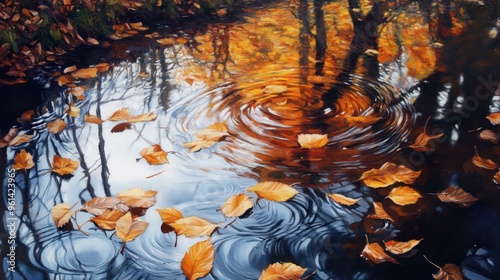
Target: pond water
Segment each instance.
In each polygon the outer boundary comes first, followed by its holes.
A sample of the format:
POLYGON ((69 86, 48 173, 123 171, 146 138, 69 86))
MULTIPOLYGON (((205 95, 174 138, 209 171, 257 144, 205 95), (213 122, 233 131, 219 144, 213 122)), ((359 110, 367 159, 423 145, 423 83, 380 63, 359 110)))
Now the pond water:
MULTIPOLYGON (((2 130, 8 129, 20 114, 10 104, 36 111, 31 120, 15 124, 19 131, 33 136, 30 142, 1 149, 4 186, 8 180, 7 170, 19 150, 24 149, 34 155, 35 165, 29 172, 16 171, 17 273, 6 273, 7 279, 185 279, 179 265, 188 247, 205 238, 188 238, 161 231, 162 220, 154 209, 176 207, 186 216, 195 215, 216 223, 226 223, 224 216, 217 210, 229 198, 260 182, 275 181, 293 185, 300 193, 287 202, 259 201, 250 215, 213 234, 211 240, 215 247, 215 265, 206 279, 258 279, 263 269, 273 262, 292 262, 306 268, 310 279, 430 279, 437 270, 423 256, 440 266, 449 263, 458 265, 468 279, 500 279, 500 199, 498 182, 492 179, 497 170, 482 169, 470 163, 475 152, 498 163, 500 159, 499 145, 478 140, 479 131, 487 128, 499 132, 485 117, 499 110, 498 94, 499 68, 498 39, 490 34, 499 28, 489 23, 480 24, 434 49, 441 73, 419 77, 434 64, 407 46, 384 64, 370 65, 373 53, 361 53, 358 64, 349 69, 354 37, 351 20, 344 3, 322 3, 322 13, 301 1, 282 1, 249 8, 238 13, 235 19, 209 23, 191 22, 177 28, 159 25, 155 27, 160 36, 174 38, 175 43, 163 47, 153 39, 116 41, 110 50, 97 47, 80 49, 67 57, 66 65, 39 69, 40 76, 27 85, 5 88, 2 98, 5 115, 2 130), (50 214, 52 207, 61 202, 78 205, 94 197, 110 196, 135 187, 157 191, 156 204, 142 218, 149 223, 147 230, 124 248, 114 234, 99 229, 90 223, 81 228, 91 236, 75 230, 65 231, 57 230, 50 214), (423 172, 412 186, 423 197, 413 205, 399 206, 386 198, 391 188, 375 189, 367 187, 359 178, 368 170, 380 167, 388 161, 423 172), (79 81, 78 85, 86 87, 83 100, 79 100, 48 75, 76 62, 81 67, 108 61, 112 66, 96 78, 79 81), (388 263, 374 264, 360 257, 367 238, 372 242, 424 239, 412 252, 397 257, 398 264, 388 263), (130 130, 110 132, 117 122, 91 123, 85 121, 84 114, 94 115, 106 120, 120 108, 128 108, 132 116, 153 112, 158 116, 154 121, 133 123, 130 130), (217 122, 227 123, 229 135, 211 147, 192 153, 183 144, 194 140, 197 132, 217 122), (479 199, 473 206, 461 207, 438 200, 436 194, 451 185, 459 186, 479 199), (55 154, 79 161, 79 168, 70 176, 60 176, 50 172, 55 154), (426 130, 430 134, 444 133, 426 153, 409 149, 430 117, 426 130), (168 153, 168 164, 149 165, 138 153, 155 143, 168 153), (327 134, 329 144, 321 149, 303 149, 297 142, 298 134, 327 134), (326 197, 331 192, 361 200, 353 206, 343 206, 326 197), (58 118, 65 120, 68 126, 58 134, 49 133, 45 124, 58 118), (394 221, 373 218, 373 202, 380 202, 394 221), (349 122, 349 116, 375 118, 370 124, 349 122), (67 109, 71 103, 81 111, 76 117, 69 116, 67 109), (286 86, 286 91, 266 92, 265 87, 286 86), (16 100, 7 101, 7 95, 21 92, 16 100)), ((408 6, 404 11, 407 22, 425 23, 425 14, 416 7, 408 6)), ((77 219, 85 222, 91 215, 80 212, 77 219)), ((392 27, 396 31, 405 20, 399 19, 392 27)), ((389 55, 381 45, 377 55, 389 55)), ((402 32, 398 40, 408 40, 402 32)), ((5 257, 4 270, 9 266, 5 257)))

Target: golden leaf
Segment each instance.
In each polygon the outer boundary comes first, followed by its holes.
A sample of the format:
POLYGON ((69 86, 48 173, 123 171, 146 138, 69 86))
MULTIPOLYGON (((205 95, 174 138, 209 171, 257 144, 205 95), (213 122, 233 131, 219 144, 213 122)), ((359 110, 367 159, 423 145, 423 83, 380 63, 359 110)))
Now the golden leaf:
POLYGON ((168 163, 167 154, 166 152, 162 150, 161 146, 157 144, 154 145, 150 147, 146 148, 145 148, 140 151, 140 155, 151 165, 158 165, 166 163, 168 163))
POLYGON ((369 215, 369 218, 376 219, 381 219, 388 220, 394 222, 394 221, 390 215, 384 210, 382 203, 378 202, 373 202, 374 208, 374 214, 369 215))
POLYGON ((370 261, 376 264, 377 264, 388 261, 397 264, 399 263, 393 258, 387 254, 381 246, 377 243, 369 243, 367 236, 366 238, 367 243, 365 246, 361 254, 361 256, 370 261))
POLYGON ((100 63, 94 66, 98 69, 98 71, 99 73, 108 71, 109 69, 109 64, 107 63, 100 63))
POLYGON ((299 134, 297 140, 299 144, 302 148, 310 148, 308 149, 315 148, 321 148, 328 144, 328 138, 327 134, 299 134))
POLYGON ((76 79, 86 79, 93 78, 97 77, 98 69, 95 67, 91 67, 89 68, 83 68, 71 73, 71 76, 75 78, 76 79))
POLYGON ((112 134, 113 133, 119 133, 132 128, 132 124, 128 123, 120 123, 116 125, 111 129, 112 134))
POLYGON ((497 134, 494 132, 490 130, 486 129, 487 130, 483 130, 479 135, 479 139, 484 141, 493 143, 494 144, 498 144, 500 141, 500 140, 497 134))
POLYGON ((118 210, 125 214, 129 209, 119 198, 115 197, 98 197, 92 199, 88 201, 82 206, 82 210, 97 216, 102 215, 109 210, 118 210))
POLYGON ((409 146, 411 148, 415 150, 415 151, 426 152, 431 150, 432 148, 427 146, 427 145, 430 140, 441 138, 444 134, 445 133, 440 133, 436 135, 431 135, 433 136, 427 135, 424 130, 424 132, 422 133, 418 136, 413 144, 409 146))
POLYGON ((65 112, 69 114, 72 117, 78 117, 80 114, 80 108, 76 107, 73 103, 71 103, 68 108, 65 112))
POLYGON ((141 188, 131 188, 133 189, 126 190, 117 194, 117 196, 123 203, 129 207, 134 208, 148 208, 156 204, 156 200, 155 195, 156 197, 157 192, 152 190, 145 191, 141 188))
POLYGON ((371 125, 375 123, 381 119, 381 117, 369 115, 365 116, 355 116, 345 115, 344 117, 349 124, 358 127, 365 127, 371 125))
POLYGON ((63 158, 56 154, 53 158, 52 166, 52 170, 51 171, 58 174, 62 176, 71 174, 77 169, 79 165, 79 161, 75 161, 65 158, 63 158))
POLYGON ((207 240, 198 242, 189 248, 188 252, 184 256, 181 262, 181 269, 188 280, 196 280, 205 277, 210 272, 213 267, 215 254, 214 253, 214 248, 209 239, 207 240))
POLYGON ((351 206, 357 203, 360 199, 361 198, 357 199, 350 198, 340 194, 328 194, 328 196, 336 202, 342 205, 351 206))
POLYGON ((63 226, 67 223, 68 223, 70 219, 73 215, 73 211, 71 210, 71 206, 65 203, 61 203, 54 206, 51 211, 51 215, 55 223, 58 228, 63 226))
POLYGON ((177 209, 174 207, 170 207, 168 208, 156 209, 157 213, 158 212, 162 219, 163 223, 168 224, 172 223, 182 218, 184 218, 183 214, 177 209))
POLYGON ((220 141, 222 137, 229 136, 227 124, 219 122, 217 122, 201 130, 196 133, 196 138, 201 139, 208 141, 220 141))
POLYGON ((29 153, 24 149, 22 149, 14 158, 14 163, 11 167, 15 170, 25 170, 25 171, 33 167, 34 163, 32 155, 29 153))
POLYGON ((487 159, 480 157, 477 151, 477 147, 476 150, 476 154, 473 156, 472 161, 473 164, 478 167, 490 170, 493 170, 498 168, 498 164, 489 159, 487 159))
POLYGON ((127 119, 127 120, 129 123, 142 122, 154 121, 157 117, 157 115, 152 112, 147 113, 136 116, 132 116, 127 119))
POLYGON ((287 86, 283 85, 268 85, 263 89, 264 93, 269 94, 273 94, 282 93, 287 91, 287 86))
POLYGON ((100 118, 96 116, 87 114, 85 116, 85 122, 89 123, 98 124, 102 124, 104 121, 100 118))
POLYGON ((453 264, 445 264, 444 266, 439 269, 438 273, 434 274, 433 273, 433 278, 437 280, 464 280, 463 275, 459 267, 453 264))
POLYGON ((467 207, 473 205, 478 199, 469 193, 466 192, 461 188, 457 186, 450 186, 444 190, 440 193, 438 194, 438 198, 443 202, 448 203, 452 203, 457 204, 460 206, 467 207))
POLYGON ((55 80, 57 81, 59 86, 62 86, 71 83, 75 82, 76 80, 73 76, 69 75, 63 75, 59 77, 55 80))
POLYGON ((190 148, 189 152, 194 153, 192 152, 196 152, 202 149, 211 147, 217 143, 217 141, 195 140, 197 141, 189 142, 187 142, 183 144, 183 147, 188 148, 190 148))
POLYGON ((496 112, 491 114, 486 117, 491 123, 491 124, 496 125, 500 124, 500 112, 496 112))
POLYGON ((392 163, 386 163, 379 169, 372 169, 364 173, 359 180, 361 180, 368 186, 374 188, 379 188, 386 187, 397 182, 401 182, 407 184, 412 184, 417 179, 421 172, 422 171, 413 171, 404 166, 398 166, 392 163))
POLYGON ((300 280, 302 275, 304 274, 307 269, 301 267, 292 263, 288 262, 282 263, 275 263, 270 265, 264 270, 258 280, 300 280))
POLYGON ((500 171, 499 171, 494 175, 493 179, 495 183, 500 185, 500 171))
POLYGON ((386 247, 386 250, 393 254, 398 255, 403 254, 408 252, 420 243, 423 239, 413 239, 415 240, 410 240, 406 242, 396 241, 392 240, 387 242, 384 242, 386 247))
POLYGON ((225 201, 223 205, 220 209, 223 214, 227 217, 238 217, 242 215, 246 212, 253 207, 253 201, 245 194, 240 194, 231 197, 225 201))
POLYGON ((47 123, 47 127, 48 131, 54 134, 57 134, 62 131, 66 127, 66 123, 60 118, 57 119, 51 122, 47 123))
POLYGON ((193 237, 208 236, 212 234, 219 226, 201 218, 193 216, 190 216, 185 218, 181 218, 170 224, 171 227, 174 228, 175 232, 179 235, 183 234, 187 237, 193 237))
POLYGON ((164 38, 162 39, 157 39, 156 42, 163 46, 171 46, 175 44, 175 38, 164 38))
POLYGON ((411 188, 407 186, 401 186, 403 187, 398 187, 393 189, 387 197, 388 198, 390 199, 395 203, 402 206, 408 205, 416 203, 418 199, 422 197, 418 192, 411 188))
POLYGON ((63 71, 64 74, 70 73, 76 71, 77 69, 76 65, 71 65, 73 66, 66 67, 63 71))
POLYGON ((128 212, 120 218, 118 220, 116 223, 116 236, 120 239, 125 242, 133 241, 137 236, 141 234, 147 229, 148 223, 138 218, 132 219, 131 213, 128 212))
POLYGON ((110 121, 118 121, 127 120, 129 117, 130 119, 129 109, 127 108, 122 108, 113 113, 108 119, 110 121))
POLYGON ((112 209, 114 210, 107 210, 102 214, 96 217, 89 218, 91 219, 89 220, 93 222, 100 228, 106 230, 114 230, 116 227, 117 222, 123 215, 124 217, 124 213, 116 209, 112 209))
POLYGON ((262 182, 258 184, 247 189, 247 191, 254 192, 256 193, 258 197, 277 202, 282 202, 286 201, 290 199, 298 193, 298 191, 289 185, 278 182, 270 181, 262 182))

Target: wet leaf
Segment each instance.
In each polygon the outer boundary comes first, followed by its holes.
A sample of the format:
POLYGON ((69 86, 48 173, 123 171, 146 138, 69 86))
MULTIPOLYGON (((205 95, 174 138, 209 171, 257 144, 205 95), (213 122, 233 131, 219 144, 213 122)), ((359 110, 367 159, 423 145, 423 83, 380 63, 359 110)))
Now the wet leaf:
POLYGON ((76 79, 88 79, 97 77, 98 69, 95 67, 92 67, 88 68, 83 68, 79 69, 74 72, 70 73, 72 74, 70 75, 76 79))
POLYGON ((189 248, 188 252, 184 256, 181 262, 181 269, 188 280, 196 280, 205 277, 210 272, 213 267, 215 254, 214 251, 214 246, 211 244, 209 239, 207 240, 198 242, 189 248))
POLYGON ((57 119, 51 122, 47 123, 47 127, 48 131, 54 134, 57 134, 66 128, 66 123, 60 118, 57 119))
POLYGON ((498 168, 498 164, 489 159, 487 159, 480 157, 476 148, 476 153, 474 157, 473 155, 472 162, 473 164, 478 167, 490 170, 493 170, 498 168))
POLYGON ((18 130, 17 128, 11 128, 7 134, 1 139, 0 140, 0 148, 3 148, 10 145, 8 144, 17 136, 18 130))
POLYGON ((499 171, 494 175, 493 179, 495 183, 500 185, 500 171, 499 171))
POLYGON ((56 154, 53 158, 52 166, 52 170, 51 171, 58 174, 62 176, 71 174, 77 169, 79 165, 79 161, 74 161, 70 159, 66 158, 63 158, 56 154))
POLYGON ((369 56, 375 56, 379 54, 379 52, 377 50, 373 49, 367 49, 364 53, 369 56))
POLYGON ((496 125, 500 124, 500 112, 496 112, 491 114, 486 117, 491 123, 491 124, 496 125))
POLYGON ((32 137, 33 136, 25 134, 21 134, 16 136, 9 142, 8 146, 18 146, 22 144, 30 142, 32 137))
POLYGON ((77 69, 76 65, 71 65, 73 66, 66 67, 63 71, 64 74, 70 73, 76 71, 77 69))
POLYGON ((336 202, 342 205, 351 206, 357 203, 360 199, 361 198, 357 199, 350 198, 340 194, 328 194, 328 196, 336 202))
POLYGON ((383 207, 382 203, 378 202, 373 202, 374 210, 374 214, 369 215, 369 218, 375 219, 379 219, 388 220, 392 222, 394 222, 393 218, 387 213, 383 207))
POLYGON ((156 42, 163 46, 171 46, 175 44, 175 38, 164 38, 162 39, 157 39, 156 42))
POLYGON ((283 85, 268 85, 263 89, 264 93, 269 94, 273 94, 282 93, 287 91, 287 86, 283 85))
POLYGON ((410 240, 406 242, 396 241, 392 240, 387 242, 384 242, 386 247, 386 250, 393 254, 398 255, 406 253, 413 249, 416 246, 424 239, 413 239, 415 240, 410 240))
POLYGON ((390 199, 395 203, 402 206, 408 205, 416 203, 418 199, 422 197, 418 192, 411 188, 407 186, 401 186, 403 187, 398 187, 393 189, 387 197, 388 198, 390 199))
POLYGON ((220 141, 222 137, 229 136, 227 124, 219 122, 217 122, 201 130, 196 133, 196 138, 201 139, 208 141, 220 141))
POLYGON ((466 192, 461 188, 457 186, 449 186, 449 187, 445 189, 445 190, 438 194, 438 198, 443 202, 448 203, 452 203, 460 205, 458 206, 467 207, 473 205, 478 199, 469 193, 466 192))
POLYGON ((76 80, 73 76, 69 75, 63 75, 59 77, 55 80, 57 81, 59 86, 62 86, 71 83, 75 82, 76 80))
POLYGON ((158 116, 152 112, 148 112, 150 113, 143 114, 136 116, 132 116, 127 119, 128 122, 130 123, 141 122, 145 122, 154 121, 158 116))
POLYGON ((263 271, 259 279, 260 280, 300 280, 302 275, 304 274, 307 269, 301 267, 295 264, 288 262, 282 263, 275 263, 270 265, 265 269, 263 271))
POLYGON ((116 225, 116 236, 124 242, 132 241, 146 230, 148 223, 138 218, 132 219, 131 213, 129 212, 117 220, 116 225))
POLYGON ((193 216, 188 217, 179 219, 169 225, 175 230, 178 235, 182 235, 183 234, 187 237, 193 237, 208 236, 212 234, 219 226, 201 218, 193 216))
POLYGON ((240 194, 231 197, 227 200, 225 202, 221 208, 220 209, 223 214, 227 217, 238 217, 244 214, 245 212, 253 207, 253 201, 245 194, 240 194))
POLYGON ((381 246, 377 243, 369 243, 368 238, 366 238, 367 243, 364 248, 361 254, 361 256, 370 261, 376 264, 377 264, 388 261, 397 264, 399 263, 393 258, 387 254, 381 246))
POLYGON ((289 185, 278 182, 270 181, 262 182, 258 184, 247 189, 247 191, 254 192, 256 193, 258 197, 268 200, 278 202, 283 202, 288 200, 295 196, 299 192, 295 189, 289 185))
POLYGON ((124 213, 128 211, 129 209, 119 198, 115 197, 98 197, 90 200, 85 203, 82 207, 82 211, 85 211, 89 213, 97 216, 102 215, 109 210, 118 210, 124 213))
POLYGON ((24 79, 8 80, 0 79, 0 84, 7 85, 13 85, 25 83, 28 81, 24 79))
POLYGON ((172 223, 182 218, 184 218, 183 214, 177 209, 174 207, 170 207, 168 208, 156 209, 162 219, 163 223, 168 224, 172 223))
POLYGON ((404 166, 398 166, 392 163, 386 163, 379 169, 372 169, 364 173, 359 180, 361 180, 368 186, 374 188, 379 188, 386 187, 393 184, 397 182, 401 182, 407 184, 412 184, 419 176, 422 171, 413 171, 408 168, 404 166))
POLYGON ((100 63, 94 66, 98 69, 98 71, 99 73, 108 71, 109 69, 109 64, 107 63, 100 63))
POLYGON ((117 222, 123 215, 124 217, 124 213, 118 210, 114 209, 112 210, 107 210, 102 214, 96 217, 90 218, 90 222, 91 221, 96 224, 99 228, 106 230, 113 230, 116 228, 117 222))
POLYGON ((312 75, 307 78, 307 81, 312 84, 324 84, 325 82, 325 78, 324 76, 316 75, 312 75))
POLYGON ((69 93, 76 97, 80 99, 83 99, 85 91, 87 90, 87 88, 83 86, 76 86, 78 87, 74 87, 69 90, 69 93))
POLYGON ((167 154, 164 150, 162 150, 161 146, 157 144, 156 144, 150 147, 146 148, 145 148, 140 151, 140 155, 151 165, 159 165, 161 164, 168 163, 167 154))
POLYGON ((429 141, 434 139, 438 139, 445 135, 443 134, 445 133, 440 133, 436 135, 431 135, 433 136, 428 135, 424 132, 418 136, 413 144, 409 146, 411 148, 415 150, 415 151, 426 152, 431 150, 433 148, 427 146, 429 141))
POLYGON ((52 208, 51 213, 53 219, 55 223, 58 228, 63 226, 67 223, 68 223, 70 219, 73 215, 73 211, 71 210, 71 206, 65 203, 61 203, 56 205, 52 208))
POLYGON ((21 114, 21 116, 16 120, 20 123, 23 123, 31 120, 36 111, 33 110, 29 110, 25 112, 21 114))
POLYGON ((111 130, 112 133, 119 133, 132 128, 132 124, 128 123, 122 123, 115 125, 111 130))
POLYGON ((155 195, 156 197, 157 192, 152 190, 145 191, 141 188, 134 188, 121 192, 116 195, 123 203, 129 207, 134 208, 148 208, 156 204, 156 200, 155 195))
POLYGON ((22 149, 14 158, 14 163, 11 167, 15 170, 25 170, 25 171, 34 167, 34 163, 32 155, 29 153, 24 149, 22 149))
POLYGON ((479 135, 479 139, 486 142, 490 142, 494 144, 498 144, 500 141, 500 140, 497 134, 490 130, 486 129, 487 130, 483 130, 479 135))
POLYGON ((79 108, 73 104, 70 104, 68 108, 65 112, 69 114, 69 116, 74 117, 78 117, 80 114, 80 108, 79 108))
POLYGON ((202 149, 211 147, 217 143, 217 141, 198 140, 191 142, 187 142, 183 144, 183 147, 191 149, 188 151, 192 153, 195 152, 196 152, 202 149))
POLYGON ((301 148, 310 148, 308 149, 315 148, 321 148, 327 145, 328 141, 328 135, 326 134, 299 134, 297 140, 301 148))
POLYGON ((85 122, 89 123, 98 124, 102 124, 104 121, 100 118, 96 116, 87 114, 85 116, 85 122))
POLYGON ((122 108, 113 113, 108 119, 110 121, 121 121, 126 120, 130 118, 129 109, 127 108, 122 108))
POLYGON ((453 264, 446 264, 435 274, 433 274, 433 278, 437 280, 463 280, 464 278, 462 273, 459 267, 453 264))
POLYGON ((369 115, 365 116, 354 116, 346 115, 344 117, 349 124, 358 127, 365 127, 371 125, 375 123, 381 119, 381 117, 369 115))

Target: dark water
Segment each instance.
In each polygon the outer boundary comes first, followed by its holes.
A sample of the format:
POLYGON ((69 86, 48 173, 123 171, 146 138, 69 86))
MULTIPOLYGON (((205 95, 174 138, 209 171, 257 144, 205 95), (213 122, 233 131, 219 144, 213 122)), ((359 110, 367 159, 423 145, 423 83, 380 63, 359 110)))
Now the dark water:
MULTIPOLYGON (((316 32, 307 20, 296 15, 298 7, 285 2, 249 8, 234 21, 186 25, 182 30, 157 26, 160 33, 185 38, 186 42, 167 47, 158 46, 153 40, 117 41, 112 50, 86 49, 77 54, 82 65, 113 61, 113 67, 95 79, 82 81, 87 88, 84 100, 76 103, 81 112, 80 117, 71 118, 64 112, 73 98, 62 88, 50 84, 43 74, 54 69, 40 69, 40 78, 29 85, 2 89, 2 132, 26 109, 37 109, 33 121, 15 126, 34 137, 31 142, 1 150, 3 171, 7 169, 17 151, 24 149, 34 155, 36 165, 29 173, 17 172, 17 273, 6 273, 7 279, 184 279, 179 264, 189 246, 202 239, 180 237, 175 248, 175 235, 160 232, 161 219, 152 208, 143 218, 150 223, 145 233, 127 245, 123 253, 116 237, 88 225, 83 228, 90 236, 77 231, 57 231, 50 216, 51 206, 63 202, 73 204, 136 187, 158 191, 156 208, 175 206, 186 216, 195 215, 217 223, 225 220, 217 210, 226 199, 261 181, 278 181, 295 185, 300 194, 284 204, 261 200, 249 218, 241 219, 211 238, 216 248, 214 269, 205 279, 257 279, 265 267, 274 262, 289 261, 308 269, 305 275, 313 274, 309 279, 430 279, 437 269, 424 260, 423 255, 439 265, 453 263, 460 266, 467 279, 500 279, 500 203, 499 186, 492 179, 494 172, 479 169, 470 163, 476 146, 480 155, 500 163, 499 145, 478 141, 478 128, 496 129, 487 122, 485 115, 500 110, 498 94, 499 68, 498 39, 489 37, 493 24, 482 24, 447 43, 439 58, 446 69, 421 81, 408 74, 404 52, 393 62, 377 65, 377 76, 360 64, 347 74, 345 68, 352 32, 349 17, 339 16, 332 22, 340 3, 329 3, 324 5, 327 43, 323 65, 314 62, 319 37, 303 40, 306 32, 316 32), (402 164, 423 173, 413 186, 423 197, 417 204, 401 207, 385 199, 391 188, 374 190, 357 181, 363 172, 380 166, 386 162, 402 164), (412 253, 398 257, 399 265, 388 263, 373 265, 359 256, 365 244, 365 235, 373 242, 393 240, 425 239, 412 253), (132 129, 119 133, 110 133, 115 123, 106 122, 101 125, 85 123, 83 116, 87 113, 106 119, 123 106, 135 115, 150 112, 158 114, 156 121, 134 124, 132 129), (230 137, 212 147, 191 154, 182 144, 193 140, 196 132, 216 122, 228 124, 230 137), (475 205, 465 208, 440 202, 435 195, 449 185, 458 185, 480 199, 475 205), (429 152, 422 153, 406 148, 418 135, 429 117, 428 132, 445 134, 429 152), (63 178, 49 173, 53 154, 80 160, 80 166, 73 176, 63 178), (168 153, 169 164, 154 166, 137 160, 140 150, 157 143, 168 153), (328 134, 329 144, 323 149, 301 149, 295 140, 300 133, 328 134), (327 197, 328 192, 362 199, 353 207, 340 206, 327 197), (368 218, 373 211, 372 202, 381 202, 395 222, 368 218), (48 133, 46 123, 59 117, 67 121, 68 127, 58 135, 48 133), (368 116, 380 118, 375 124, 354 126, 347 122, 345 116, 368 116), (266 94, 262 89, 269 85, 286 85, 286 93, 266 94), (324 83, 311 83, 311 77, 319 73, 325 73, 324 83)), ((89 216, 80 212, 79 221, 89 216)), ((9 266, 4 258, 4 271, 9 266)))

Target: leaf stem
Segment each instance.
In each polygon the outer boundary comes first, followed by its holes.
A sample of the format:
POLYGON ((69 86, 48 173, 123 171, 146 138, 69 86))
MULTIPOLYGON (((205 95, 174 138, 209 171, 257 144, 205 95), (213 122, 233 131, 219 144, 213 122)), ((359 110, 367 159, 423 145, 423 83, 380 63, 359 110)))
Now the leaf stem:
POLYGON ((440 270, 441 270, 441 267, 440 267, 436 264, 431 261, 424 255, 422 256, 431 264, 440 270))

